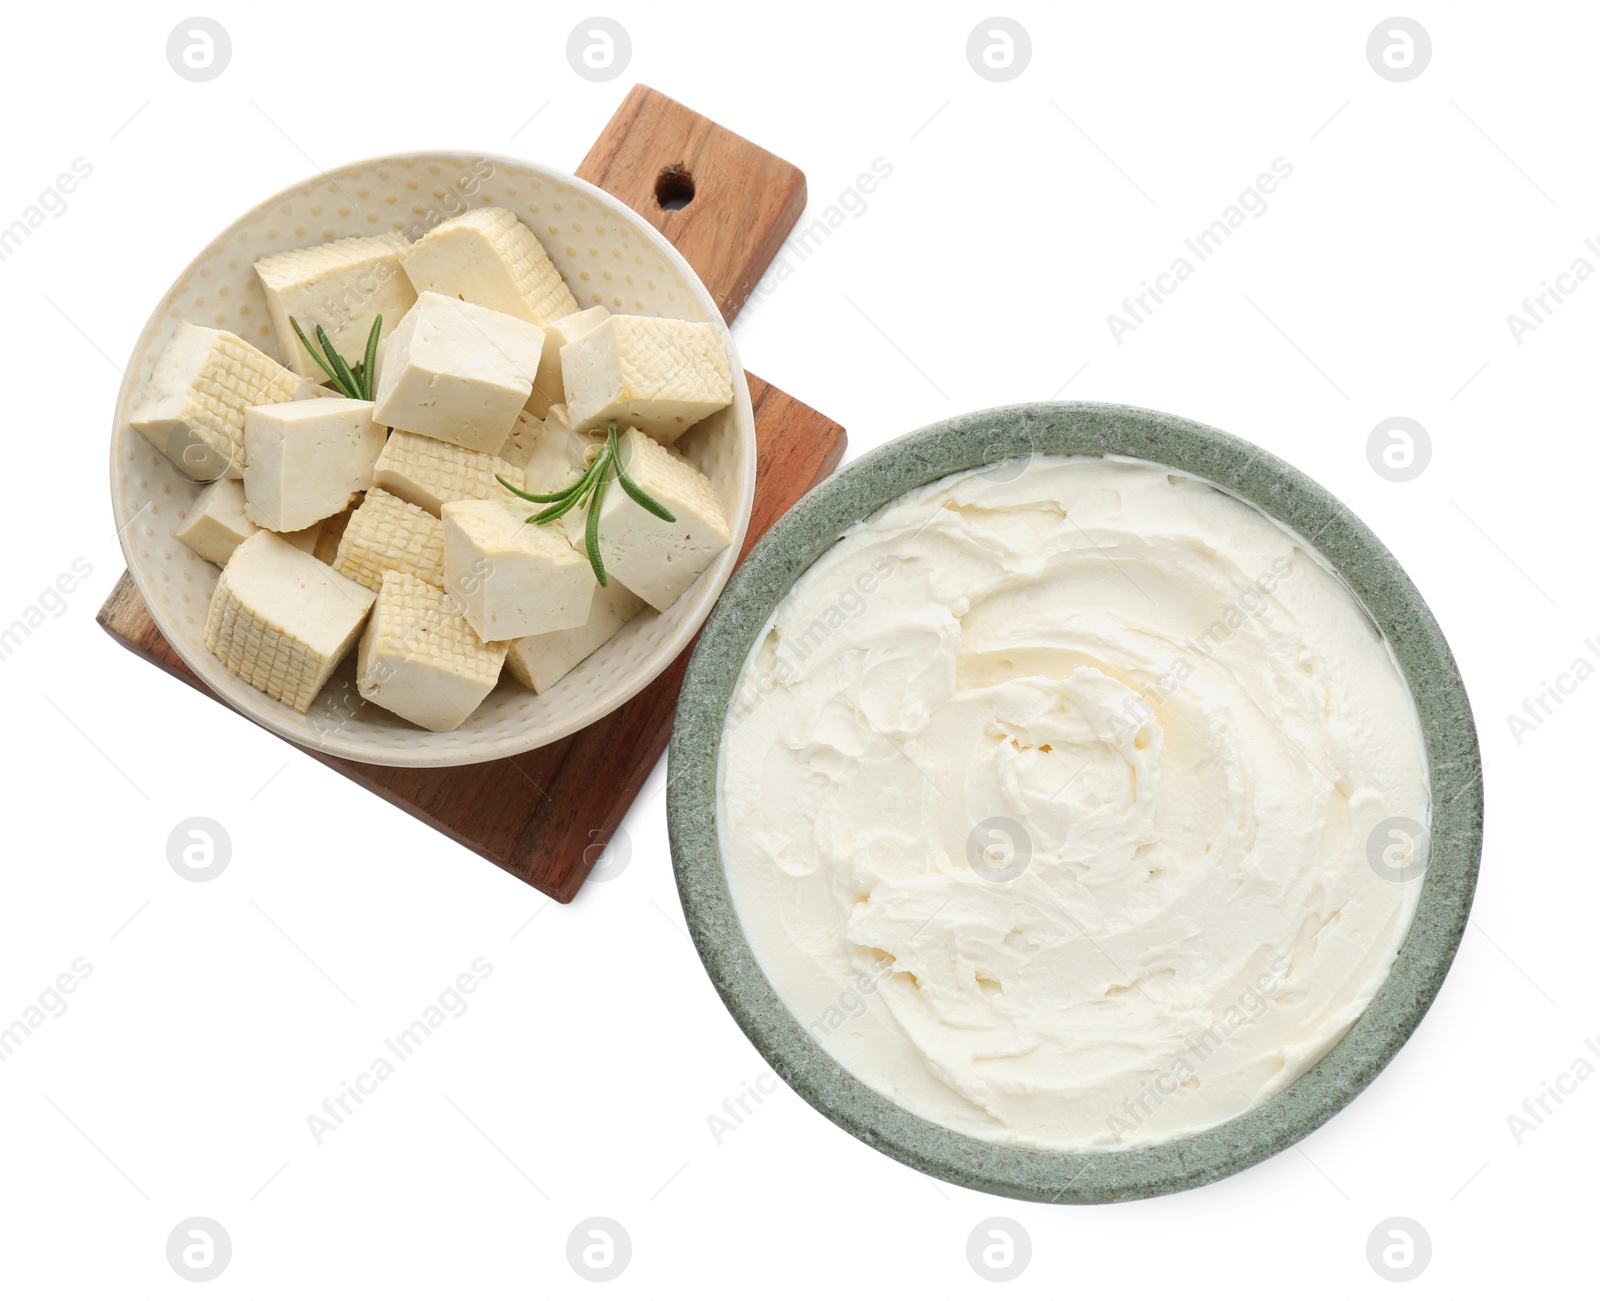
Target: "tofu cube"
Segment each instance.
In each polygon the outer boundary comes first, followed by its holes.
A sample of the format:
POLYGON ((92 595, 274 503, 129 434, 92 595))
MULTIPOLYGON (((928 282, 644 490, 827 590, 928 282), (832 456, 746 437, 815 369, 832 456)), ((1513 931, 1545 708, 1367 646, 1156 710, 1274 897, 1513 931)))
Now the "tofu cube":
POLYGON ((243 484, 241 480, 224 478, 213 481, 201 491, 182 526, 175 531, 177 539, 203 558, 220 567, 225 566, 238 545, 258 530, 258 526, 247 518, 243 484))
MULTIPOLYGON (((226 478, 213 481, 202 490, 184 523, 176 532, 178 539, 202 557, 221 567, 225 566, 239 544, 261 528, 248 517, 243 480, 226 478)), ((297 531, 279 535, 301 550, 331 565, 334 553, 323 554, 327 530, 335 520, 327 520, 297 531)), ((335 533, 333 545, 338 545, 335 533)))
POLYGON ((256 524, 279 531, 297 531, 346 510, 354 496, 372 485, 375 465, 387 438, 386 428, 372 421, 373 403, 338 397, 323 398, 248 408, 245 413, 245 453, 244 488, 249 516, 256 524))
POLYGON ((355 503, 349 508, 321 522, 317 527, 317 537, 312 553, 318 560, 331 566, 334 564, 341 541, 355 510, 359 508, 364 495, 358 494, 355 503))
POLYGON ((535 506, 509 498, 497 501, 457 501, 443 506, 445 587, 475 632, 486 641, 499 641, 580 627, 587 621, 598 584, 587 558, 573 549, 560 526, 526 523, 535 506))
POLYGON ((565 399, 560 354, 564 346, 581 338, 606 320, 611 315, 607 308, 598 305, 558 319, 547 326, 538 370, 533 383, 533 390, 526 407, 536 416, 544 416, 552 404, 563 404, 565 399))
POLYGON ((434 293, 424 293, 398 326, 386 349, 375 392, 377 422, 492 455, 499 452, 529 397, 542 350, 543 329, 519 319, 434 293))
POLYGON ((332 565, 340 574, 374 591, 380 590, 386 570, 402 572, 438 587, 443 584, 444 536, 442 522, 428 512, 378 488, 368 491, 361 505, 352 514, 339 539, 332 565))
POLYGON ((508 645, 505 667, 521 684, 538 693, 547 692, 570 671, 609 640, 645 607, 644 601, 613 577, 605 588, 596 587, 588 618, 581 627, 520 638, 508 645))
POLYGON ((396 430, 391 435, 375 466, 375 485, 438 516, 445 502, 469 499, 492 499, 509 495, 497 480, 497 475, 520 488, 524 486, 523 471, 500 457, 468 450, 427 437, 396 430))
POLYGON ((436 733, 460 727, 496 685, 505 658, 505 644, 486 644, 472 630, 443 589, 392 570, 385 574, 368 626, 360 641, 357 665, 358 689, 362 697, 436 733))
POLYGON ((315 388, 234 334, 182 321, 157 363, 130 424, 190 478, 204 483, 221 477, 242 478, 244 463, 244 411, 251 406, 291 401, 315 388))
POLYGON ((614 315, 560 350, 565 399, 572 427, 581 432, 604 430, 610 420, 636 428, 669 445, 700 420, 730 404, 733 399, 733 377, 720 326, 665 318, 614 315))
POLYGON ((538 239, 511 211, 501 208, 480 208, 458 215, 435 227, 411 246, 404 260, 405 271, 418 293, 433 292, 472 303, 541 326, 578 311, 578 305, 538 239))
POLYGON ((344 238, 312 247, 266 255, 255 263, 280 348, 292 371, 319 383, 326 379, 325 373, 300 342, 290 323, 291 315, 314 342, 318 324, 324 328, 336 350, 352 365, 362 360, 374 317, 383 315, 380 339, 391 335, 417 297, 402 264, 409 242, 397 232, 374 236, 344 238))
POLYGON ((345 578, 280 536, 262 529, 243 541, 234 551, 214 588, 205 629, 205 644, 233 674, 303 714, 359 636, 374 601, 373 593, 345 578))
POLYGON ((321 559, 317 554, 320 546, 325 522, 320 521, 310 526, 291 532, 280 532, 276 534, 308 555, 321 559))
MULTIPOLYGON (((681 456, 631 426, 618 438, 623 467, 643 490, 673 512, 677 521, 669 523, 646 510, 628 496, 613 475, 605 491, 599 523, 599 545, 605 570, 659 611, 670 607, 731 541, 731 534, 711 482, 681 456)), ((561 518, 573 547, 583 549, 587 513, 576 509, 561 518)))
POLYGON ((601 440, 574 434, 564 423, 564 407, 557 404, 543 420, 523 412, 501 452, 501 458, 522 471, 521 486, 527 491, 538 494, 550 493, 570 486, 582 473, 587 464, 587 449, 598 444, 601 440))

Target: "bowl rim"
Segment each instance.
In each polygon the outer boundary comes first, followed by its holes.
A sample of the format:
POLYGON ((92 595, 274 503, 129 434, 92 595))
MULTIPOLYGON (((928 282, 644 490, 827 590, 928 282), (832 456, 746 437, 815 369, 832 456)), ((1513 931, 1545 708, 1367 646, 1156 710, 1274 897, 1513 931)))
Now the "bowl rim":
POLYGON ((1043 402, 993 408, 943 420, 876 448, 807 494, 755 546, 707 620, 685 677, 669 756, 667 811, 675 875, 691 936, 710 977, 733 1017, 775 1072, 822 1114, 872 1147, 928 1175, 977 1190, 1036 1202, 1086 1204, 1138 1199, 1197 1187, 1249 1167, 1295 1144, 1350 1103, 1400 1050, 1434 999, 1451 965, 1467 921, 1479 867, 1483 826, 1482 767, 1470 701, 1441 629, 1399 562, 1345 504, 1305 474, 1256 445, 1183 417, 1115 403, 1043 402), (1037 454, 1114 455, 1150 460, 1212 481, 1305 537, 1351 589, 1385 635, 1418 707, 1428 763, 1431 808, 1430 853, 1415 916, 1388 977, 1350 1029, 1292 1084, 1236 1118, 1189 1136, 1115 1152, 1061 1152, 1005 1145, 967 1136, 916 1116, 854 1078, 804 1029, 768 982, 741 927, 730 893, 719 844, 716 778, 724 717, 750 646, 794 581, 849 527, 906 492, 954 473, 1015 456, 1037 454))
MULTIPOLYGON (((109 448, 113 514, 128 573, 158 630, 191 672, 226 705, 285 740, 327 756, 385 767, 417 768, 462 766, 504 759, 558 742, 616 711, 656 680, 693 640, 738 563, 754 506, 758 438, 746 375, 734 338, 715 300, 696 271, 658 229, 618 197, 559 168, 498 152, 440 147, 384 154, 340 163, 280 188, 228 222, 182 269, 154 305, 134 341, 113 408, 109 448), (280 725, 266 703, 270 699, 233 676, 211 655, 191 659, 180 650, 180 634, 149 587, 126 531, 133 517, 126 517, 118 484, 127 439, 143 438, 129 424, 135 373, 154 336, 164 328, 168 310, 182 285, 226 245, 230 235, 241 225, 306 189, 359 169, 466 159, 522 169, 573 188, 606 208, 618 210, 681 275, 711 322, 720 329, 734 379, 733 430, 742 431, 748 446, 729 521, 731 543, 695 584, 703 586, 693 599, 700 612, 692 615, 618 686, 584 700, 582 707, 566 718, 532 733, 495 742, 476 741, 446 750, 432 751, 425 742, 412 752, 377 754, 339 728, 320 736, 308 725, 305 735, 280 725)), ((464 733, 432 734, 418 728, 418 739, 437 734, 461 738, 464 733)))

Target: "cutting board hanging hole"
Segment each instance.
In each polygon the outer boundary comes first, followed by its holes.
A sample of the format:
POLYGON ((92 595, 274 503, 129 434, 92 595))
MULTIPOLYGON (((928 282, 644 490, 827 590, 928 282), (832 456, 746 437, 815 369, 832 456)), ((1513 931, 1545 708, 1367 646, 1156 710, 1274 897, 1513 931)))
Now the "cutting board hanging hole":
POLYGON ((671 211, 680 210, 688 206, 695 196, 695 184, 693 176, 680 162, 663 168, 655 182, 655 197, 660 208, 671 211))

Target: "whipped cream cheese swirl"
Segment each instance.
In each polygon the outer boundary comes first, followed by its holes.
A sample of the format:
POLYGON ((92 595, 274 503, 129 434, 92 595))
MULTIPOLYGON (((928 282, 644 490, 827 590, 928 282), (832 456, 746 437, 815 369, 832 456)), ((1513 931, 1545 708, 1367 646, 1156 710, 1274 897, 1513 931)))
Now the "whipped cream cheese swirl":
POLYGON ((1059 1150, 1124 1149, 1195 1132, 1237 1115, 1294 1081, 1348 1029, 1384 980, 1417 906, 1420 874, 1373 868, 1368 842, 1397 817, 1425 827, 1430 803, 1422 736, 1411 695, 1375 625, 1309 544, 1251 506, 1192 476, 1141 460, 1043 456, 956 475, 901 497, 836 543, 795 583, 750 652, 725 723, 718 778, 721 841, 733 899, 756 958, 781 998, 835 1059, 868 1086, 926 1119, 989 1141, 1059 1150))

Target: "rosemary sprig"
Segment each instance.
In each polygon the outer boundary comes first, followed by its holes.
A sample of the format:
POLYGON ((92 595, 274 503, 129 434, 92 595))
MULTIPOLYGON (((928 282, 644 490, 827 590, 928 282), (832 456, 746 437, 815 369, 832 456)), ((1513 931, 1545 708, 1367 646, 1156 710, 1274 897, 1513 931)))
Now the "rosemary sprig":
MULTIPOLYGON (((598 526, 607 480, 604 469, 594 482, 587 507, 585 534, 585 545, 591 565, 601 586, 607 586, 608 580, 599 546, 598 526)), ((607 445, 596 459, 615 460, 615 435, 608 436, 607 445)))
POLYGON ((312 342, 294 317, 289 317, 292 328, 302 344, 338 390, 347 398, 369 401, 373 400, 377 349, 383 318, 380 313, 375 318, 368 337, 363 360, 352 366, 339 354, 321 325, 316 325, 316 336, 322 352, 312 342))
POLYGON ((606 442, 601 445, 593 461, 575 482, 556 492, 545 494, 532 494, 516 487, 501 476, 496 476, 502 486, 521 499, 545 506, 543 510, 529 516, 525 522, 532 524, 552 523, 576 508, 586 508, 585 549, 598 582, 603 588, 609 583, 599 546, 599 519, 610 471, 615 468, 618 482, 633 501, 652 514, 668 522, 676 522, 675 514, 638 485, 623 467, 616 423, 610 422, 606 442))

